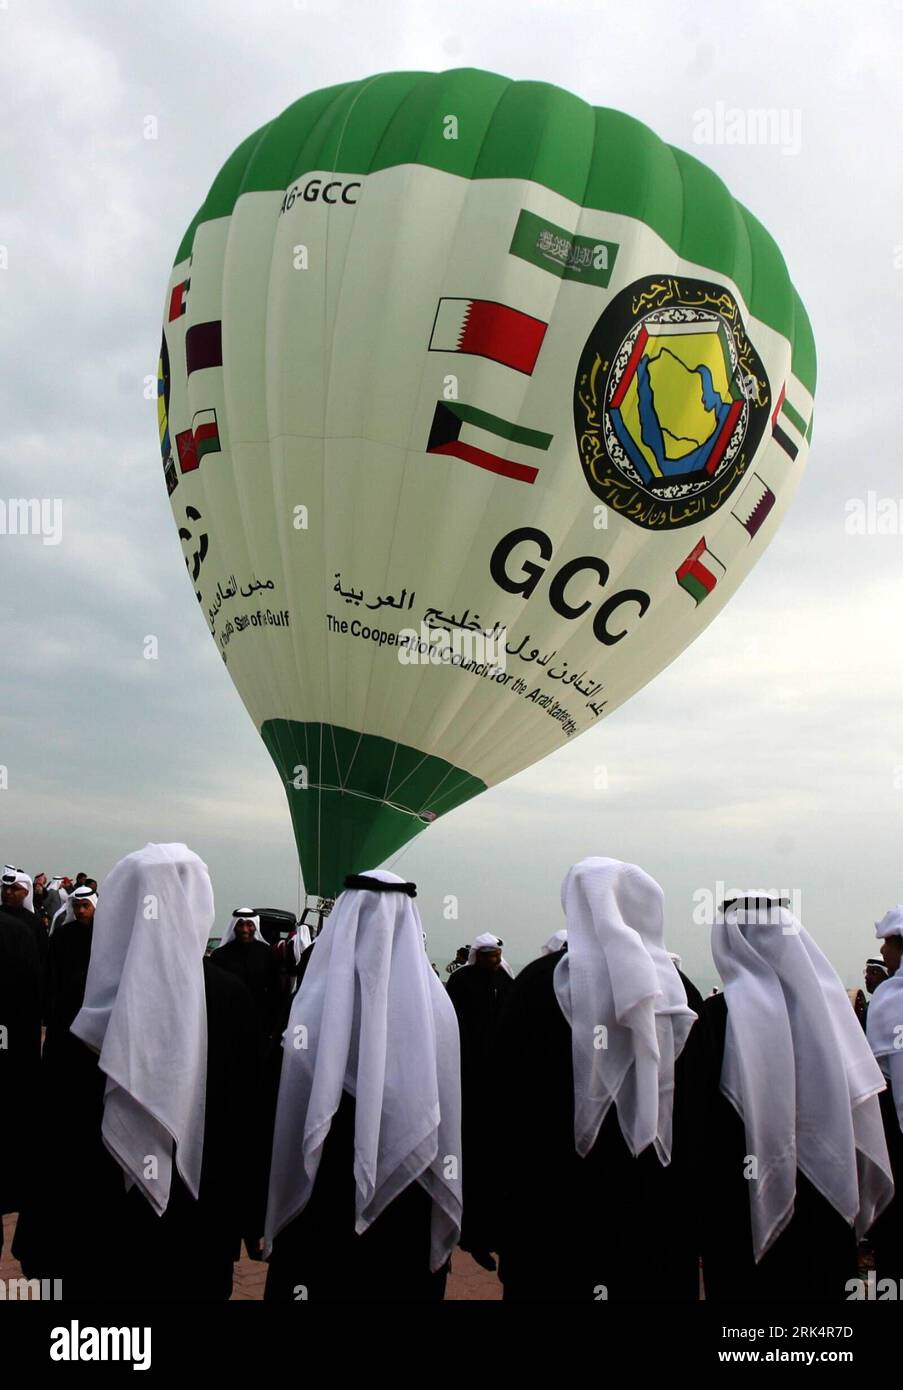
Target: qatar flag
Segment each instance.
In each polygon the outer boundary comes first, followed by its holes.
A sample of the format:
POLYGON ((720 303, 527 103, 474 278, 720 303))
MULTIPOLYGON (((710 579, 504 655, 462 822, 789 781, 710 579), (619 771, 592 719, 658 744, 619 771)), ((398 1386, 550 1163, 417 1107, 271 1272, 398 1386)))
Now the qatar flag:
POLYGON ((484 357, 528 375, 532 374, 548 325, 543 321, 501 303, 472 299, 443 297, 439 300, 429 346, 430 351, 446 351, 484 357))

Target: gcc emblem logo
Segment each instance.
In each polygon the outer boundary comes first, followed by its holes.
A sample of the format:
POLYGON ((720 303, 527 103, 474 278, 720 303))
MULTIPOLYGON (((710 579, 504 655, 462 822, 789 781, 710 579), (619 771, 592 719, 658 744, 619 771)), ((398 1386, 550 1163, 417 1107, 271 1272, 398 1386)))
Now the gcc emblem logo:
POLYGON ((579 360, 574 389, 574 413, 577 444, 587 484, 607 505, 637 525, 650 530, 672 530, 702 521, 720 508, 745 474, 760 442, 769 416, 770 390, 763 364, 747 335, 736 300, 724 286, 676 276, 664 275, 640 279, 620 292, 596 322, 579 360))

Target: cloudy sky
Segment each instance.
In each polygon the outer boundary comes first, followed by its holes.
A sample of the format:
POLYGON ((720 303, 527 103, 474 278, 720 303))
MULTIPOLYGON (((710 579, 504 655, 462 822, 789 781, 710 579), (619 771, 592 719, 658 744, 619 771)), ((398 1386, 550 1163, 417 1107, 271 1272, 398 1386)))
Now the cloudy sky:
POLYGON ((0 714, 2 856, 32 871, 105 873, 120 856, 150 840, 184 840, 210 864, 221 920, 236 902, 297 906, 297 860, 281 784, 198 615, 161 477, 154 404, 144 385, 156 369, 162 296, 177 243, 222 161, 245 136, 305 92, 381 70, 475 66, 567 87, 591 103, 623 109, 710 164, 777 238, 812 319, 819 351, 816 427, 809 468, 782 530, 748 580, 702 637, 645 690, 571 746, 438 822, 392 865, 418 881, 432 956, 440 963, 481 929, 500 932, 512 961, 522 964, 560 923, 559 884, 570 863, 591 852, 640 862, 666 889, 669 941, 703 989, 716 981, 697 904, 726 884, 798 892, 803 919, 850 985, 875 947, 872 922, 903 896, 903 642, 903 483, 895 425, 901 390, 887 387, 903 290, 902 100, 903 12, 898 3, 782 0, 741 7, 700 0, 690 9, 669 2, 382 0, 154 0, 0 0, 0 335, 0 497, 61 499, 62 539, 0 534, 4 661, 0 714), (698 143, 699 113, 719 106, 783 112, 785 138, 766 145, 698 143), (851 534, 850 510, 871 495, 882 526, 851 534), (445 895, 458 896, 459 920, 443 920, 445 895), (143 659, 145 635, 158 637, 159 660, 143 659))

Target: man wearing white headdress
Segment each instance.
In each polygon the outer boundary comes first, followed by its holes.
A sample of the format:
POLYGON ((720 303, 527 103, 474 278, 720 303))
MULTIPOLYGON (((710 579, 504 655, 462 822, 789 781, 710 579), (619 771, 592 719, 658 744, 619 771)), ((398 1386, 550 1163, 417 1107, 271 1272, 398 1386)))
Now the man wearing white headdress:
POLYGON ((37 947, 42 971, 45 969, 47 953, 47 933, 34 911, 32 879, 28 874, 12 865, 7 864, 0 879, 0 920, 4 916, 24 924, 31 933, 37 947))
POLYGON ((784 901, 752 892, 721 905, 712 928, 712 951, 725 990, 705 1003, 720 1089, 713 1101, 708 1146, 708 1197, 704 1278, 707 1299, 845 1300, 848 1280, 857 1277, 856 1245, 891 1199, 893 1186, 878 1097, 885 1083, 837 973, 784 901))
POLYGON ((243 987, 203 959, 214 916, 213 891, 205 864, 182 844, 151 844, 119 861, 100 887, 83 1005, 71 1028, 75 1049, 46 1060, 47 1093, 55 1099, 47 1118, 46 1151, 53 1154, 31 1243, 21 1257, 29 1277, 62 1277, 67 1297, 228 1299, 241 1234, 255 1244, 261 1232, 262 1209, 253 1232, 251 1203, 261 1185, 246 1163, 248 1120, 257 1078, 252 1003, 243 987), (65 1161, 63 1182, 60 1177, 60 1143, 65 1161))
POLYGON ((479 934, 469 948, 467 964, 471 966, 476 964, 481 965, 491 964, 493 968, 501 968, 510 978, 514 978, 514 972, 502 953, 503 941, 491 933, 479 934))
POLYGON ((664 905, 661 887, 638 866, 594 856, 574 865, 563 882, 561 899, 567 922, 567 951, 541 956, 520 973, 502 1023, 498 1082, 506 1100, 504 1149, 498 1171, 504 1187, 505 1222, 500 1264, 505 1300, 566 1301, 631 1300, 695 1300, 699 1297, 697 1221, 694 1209, 695 1175, 703 1142, 696 1119, 704 1103, 706 1073, 696 1016, 664 944, 664 905))
POLYGON ((461 1221, 460 1083, 457 1026, 453 1009, 427 958, 413 885, 382 869, 350 877, 309 953, 283 1043, 283 1063, 273 1147, 265 1245, 272 1250, 265 1297, 272 1301, 434 1300, 443 1298, 449 1256, 458 1240, 461 1221))
POLYGON ((502 954, 503 940, 489 932, 478 935, 469 948, 467 964, 449 977, 446 987, 457 1014, 461 1040, 462 1134, 465 1180, 464 1220, 460 1245, 483 1267, 492 1271, 497 1267, 493 1252, 499 1249, 497 1149, 498 1145, 499 1095, 494 1068, 498 1031, 505 1004, 513 987, 513 971, 502 954))
POLYGON ((49 939, 45 996, 46 1032, 44 1046, 45 1056, 58 1045, 68 1045, 70 1027, 82 1005, 90 960, 97 895, 86 885, 73 890, 55 923, 49 939))
POLYGON ((23 871, 7 863, 4 867, 0 888, 0 902, 4 911, 10 912, 23 911, 33 914, 33 886, 31 877, 23 871))
POLYGON ((875 926, 886 977, 879 987, 875 984, 867 1018, 867 1038, 888 1086, 880 1098, 882 1116, 895 1185, 895 1195, 871 1230, 869 1238, 875 1257, 875 1277, 895 1279, 899 1291, 903 1277, 903 904, 888 911, 875 926))
POLYGON ((254 1000, 258 1023, 261 1056, 266 1063, 276 1049, 280 1011, 282 1001, 279 962, 273 949, 261 934, 259 916, 250 908, 240 908, 235 910, 220 945, 209 957, 213 965, 231 974, 245 985, 254 1000))
POLYGON ((233 941, 255 940, 264 944, 268 944, 260 929, 260 917, 252 908, 236 908, 217 949, 221 949, 227 946, 233 941))
POLYGON ((32 889, 32 909, 46 931, 49 924, 49 919, 46 913, 46 904, 48 887, 48 878, 46 873, 40 872, 33 876, 32 889))
POLYGON ((60 910, 62 915, 55 915, 54 921, 56 929, 74 922, 88 923, 93 921, 94 910, 97 904, 97 893, 86 885, 82 885, 67 895, 66 901, 60 910))
POLYGON ((69 894, 63 883, 62 877, 56 875, 47 883, 44 899, 44 913, 49 927, 60 908, 64 906, 69 894))

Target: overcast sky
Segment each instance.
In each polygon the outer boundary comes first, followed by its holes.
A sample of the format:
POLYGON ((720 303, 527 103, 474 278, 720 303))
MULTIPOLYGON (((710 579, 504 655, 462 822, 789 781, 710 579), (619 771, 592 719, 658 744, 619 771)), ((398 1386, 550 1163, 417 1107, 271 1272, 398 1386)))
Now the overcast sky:
POLYGON ((119 857, 149 840, 184 840, 210 864, 221 924, 234 904, 297 906, 297 859, 281 783, 208 635, 187 577, 161 474, 154 400, 145 398, 145 379, 156 372, 162 298, 177 243, 223 160, 245 136, 305 92, 383 70, 476 66, 569 88, 591 103, 623 109, 710 164, 776 237, 813 322, 819 356, 814 441, 806 476, 782 529, 751 576, 700 639, 629 703, 569 747, 441 820, 390 865, 417 881, 431 955, 442 966, 458 943, 495 929, 519 965, 560 925, 559 884, 570 863, 592 852, 636 861, 665 887, 669 943, 704 990, 716 981, 706 927, 694 919, 694 895, 750 885, 798 893, 803 921, 851 985, 876 947, 872 923, 903 896, 903 642, 903 481, 895 421, 900 409, 896 331, 903 295, 903 97, 903 11, 898 3, 788 0, 750 5, 504 0, 382 0, 153 0, 0 0, 0 333, 0 496, 62 500, 62 541, 0 534, 3 659, 0 754, 9 784, 0 794, 0 855, 30 871, 106 873, 119 857), (702 110, 783 112, 783 137, 771 144, 698 144, 702 110), (849 510, 872 493, 883 533, 850 534, 849 510), (145 635, 159 638, 159 660, 143 659, 145 635), (447 894, 459 898, 458 921, 442 918, 447 894))

